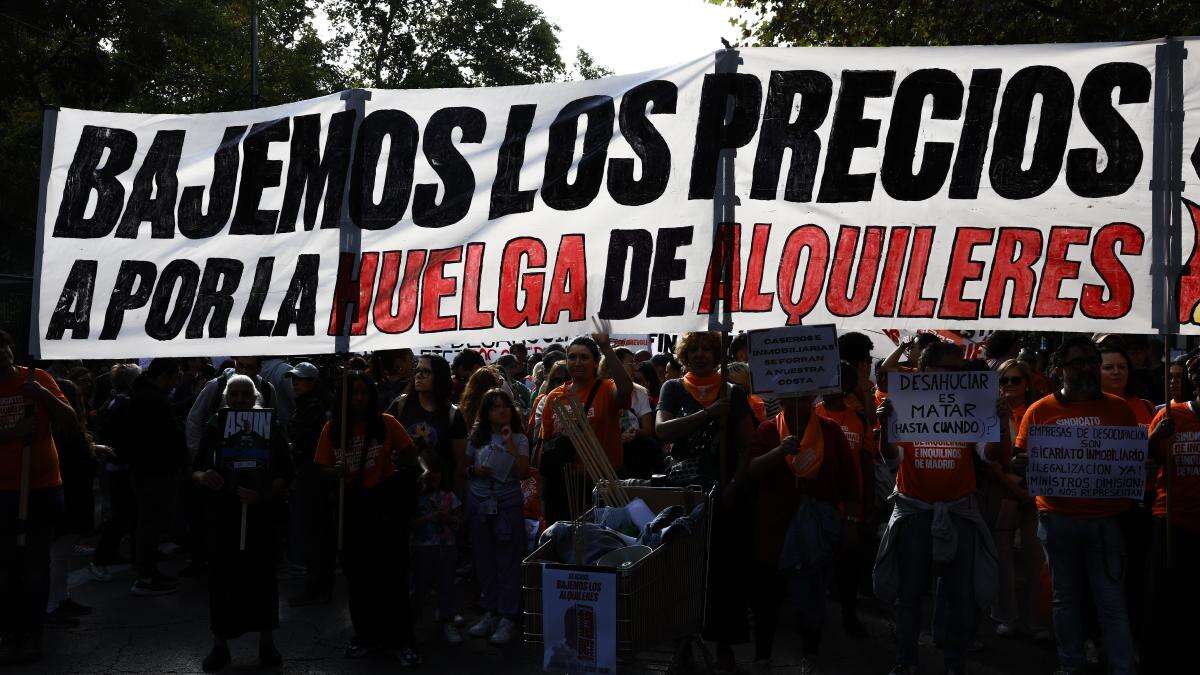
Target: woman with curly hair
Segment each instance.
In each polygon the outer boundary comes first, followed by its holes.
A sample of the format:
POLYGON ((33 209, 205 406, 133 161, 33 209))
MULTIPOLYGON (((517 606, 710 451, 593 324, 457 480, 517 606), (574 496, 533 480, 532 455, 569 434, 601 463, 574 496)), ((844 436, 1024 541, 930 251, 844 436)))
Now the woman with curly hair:
MULTIPOLYGON (((712 332, 684 333, 677 344, 676 357, 687 370, 685 376, 664 381, 659 398, 656 430, 661 441, 673 443, 668 472, 668 479, 679 485, 699 484, 719 487, 720 498, 714 503, 710 568, 710 579, 742 579, 740 566, 744 564, 743 555, 749 545, 745 523, 748 503, 745 477, 748 454, 748 441, 755 436, 755 418, 745 391, 740 387, 724 382, 719 369, 722 351, 720 334, 712 332)), ((736 669, 732 644, 747 641, 746 590, 732 583, 711 584, 704 638, 718 642, 718 665, 724 672, 736 669)))
POLYGON ((473 428, 484 396, 490 390, 503 387, 505 380, 503 375, 496 369, 490 366, 484 366, 475 371, 470 377, 462 393, 460 401, 460 407, 467 429, 473 428))

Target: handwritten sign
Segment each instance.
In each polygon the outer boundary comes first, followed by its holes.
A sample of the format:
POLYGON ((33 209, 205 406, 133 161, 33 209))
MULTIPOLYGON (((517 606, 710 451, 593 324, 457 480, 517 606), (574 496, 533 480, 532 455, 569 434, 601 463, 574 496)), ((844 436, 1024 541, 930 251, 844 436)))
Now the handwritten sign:
POLYGON ((838 349, 836 327, 830 325, 795 326, 751 331, 748 335, 748 355, 753 392, 757 394, 779 397, 794 397, 836 392, 841 391, 840 372, 840 354, 838 349))
POLYGON ((1027 473, 1027 483, 1032 495, 1052 497, 1120 498, 1141 499, 1145 487, 1145 462, 1147 455, 1147 431, 1142 426, 1092 426, 1038 425, 1030 427, 1027 446, 1029 461, 1027 473))
POLYGON ((914 441, 996 442, 1000 440, 1001 427, 996 408, 998 385, 997 374, 992 371, 973 372, 925 372, 917 373, 889 372, 888 389, 893 408, 891 435, 892 441, 914 441))
POLYGON ((544 672, 580 674, 584 673, 610 674, 616 672, 616 577, 614 573, 583 571, 544 566, 542 580, 544 649, 543 668, 544 672))

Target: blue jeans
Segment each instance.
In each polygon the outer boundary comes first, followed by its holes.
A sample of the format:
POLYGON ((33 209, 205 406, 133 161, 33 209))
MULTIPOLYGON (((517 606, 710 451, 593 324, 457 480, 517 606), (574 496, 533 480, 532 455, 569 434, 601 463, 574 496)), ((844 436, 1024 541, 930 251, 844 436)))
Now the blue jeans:
POLYGON ((1043 511, 1039 515, 1038 535, 1045 549, 1052 574, 1053 606, 1052 614, 1060 666, 1078 670, 1086 665, 1084 646, 1085 632, 1083 612, 1084 593, 1090 586, 1101 627, 1112 673, 1119 675, 1133 672, 1133 645, 1123 591, 1123 580, 1125 564, 1125 544, 1117 518, 1080 518, 1043 511))
MULTIPOLYGON (((929 587, 933 565, 931 527, 934 512, 930 511, 905 518, 898 525, 900 529, 895 545, 900 577, 896 603, 897 665, 917 666, 918 661, 918 641, 921 624, 922 597, 929 587)), ((946 667, 959 667, 963 664, 967 643, 974 635, 977 611, 975 599, 974 564, 976 528, 970 521, 951 514, 958 533, 957 549, 953 560, 941 566, 941 576, 934 605, 945 612, 944 632, 942 645, 946 667)))
POLYGON ((474 553, 475 569, 481 590, 480 603, 484 609, 516 621, 520 616, 521 563, 526 547, 526 540, 520 490, 499 495, 497 513, 489 515, 483 511, 481 499, 468 491, 467 506, 470 538, 474 553))

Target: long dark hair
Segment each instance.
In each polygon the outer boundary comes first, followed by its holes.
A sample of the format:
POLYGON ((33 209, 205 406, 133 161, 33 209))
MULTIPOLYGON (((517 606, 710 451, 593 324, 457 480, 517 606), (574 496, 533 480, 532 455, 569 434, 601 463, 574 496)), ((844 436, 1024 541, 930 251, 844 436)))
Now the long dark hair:
POLYGON ((652 397, 657 397, 662 384, 652 363, 648 362, 642 362, 637 365, 637 371, 646 379, 646 388, 652 397))
MULTIPOLYGON (((331 437, 336 442, 340 442, 342 426, 345 422, 342 417, 341 395, 340 386, 344 385, 347 389, 346 396, 352 396, 356 382, 363 382, 367 388, 368 398, 365 415, 366 429, 366 437, 382 441, 386 440, 386 429, 382 414, 378 412, 378 389, 372 378, 362 370, 348 370, 341 382, 334 406, 334 414, 331 421, 331 437)), ((352 413, 347 405, 347 416, 352 413)))
POLYGON ((515 434, 525 434, 520 412, 517 408, 514 401, 507 391, 499 388, 493 388, 486 392, 482 398, 477 416, 471 432, 470 443, 476 447, 482 447, 490 443, 493 432, 490 422, 490 410, 499 399, 507 404, 511 410, 511 417, 509 425, 511 432, 515 434))
MULTIPOLYGON (((435 354, 421 354, 418 358, 418 369, 421 360, 428 360, 432 371, 433 387, 432 392, 435 398, 436 412, 441 413, 449 408, 451 401, 453 388, 451 366, 442 356, 435 354)), ((404 393, 404 408, 398 411, 402 415, 418 398, 418 394, 415 388, 415 372, 413 377, 410 381, 404 393)))

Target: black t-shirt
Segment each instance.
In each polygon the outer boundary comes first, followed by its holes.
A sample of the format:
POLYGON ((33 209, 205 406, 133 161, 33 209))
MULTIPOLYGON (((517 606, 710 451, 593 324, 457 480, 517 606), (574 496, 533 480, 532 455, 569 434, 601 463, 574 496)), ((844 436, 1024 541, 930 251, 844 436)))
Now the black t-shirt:
POLYGON ((464 420, 457 406, 451 406, 449 412, 432 412, 425 410, 418 400, 408 400, 402 397, 395 400, 389 408, 390 412, 404 427, 419 452, 431 447, 443 461, 445 468, 454 469, 456 460, 451 443, 456 440, 465 440, 468 434, 464 420), (403 403, 403 410, 399 409, 403 403))
MULTIPOLYGON (((719 480, 719 420, 713 419, 688 436, 673 443, 671 457, 676 460, 693 457, 699 457, 701 473, 712 480, 719 480)), ((705 408, 691 394, 679 379, 665 381, 662 386, 657 408, 679 418, 699 412, 705 408)), ((728 421, 729 428, 736 428, 740 422, 748 416, 753 420, 753 412, 744 390, 731 383, 731 405, 728 421)), ((736 466, 737 452, 729 452, 727 459, 731 472, 736 466)), ((731 451, 738 440, 731 436, 731 451)))

